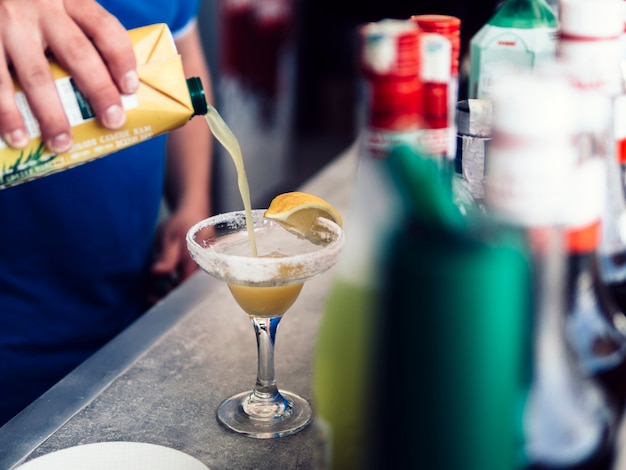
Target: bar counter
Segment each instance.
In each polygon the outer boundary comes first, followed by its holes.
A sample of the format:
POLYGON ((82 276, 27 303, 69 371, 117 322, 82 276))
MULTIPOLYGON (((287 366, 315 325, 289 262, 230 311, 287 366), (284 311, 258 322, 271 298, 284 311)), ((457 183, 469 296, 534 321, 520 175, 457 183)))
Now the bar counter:
MULTIPOLYGON (((255 384, 257 361, 254 330, 248 318, 234 301, 225 284, 199 271, 13 419, 0 428, 0 470, 8 470, 39 456, 65 448, 90 443, 110 441, 128 441, 152 443, 180 450, 203 462, 211 470, 234 469, 309 469, 313 467, 313 430, 310 426, 295 435, 277 439, 252 439, 234 433, 219 425, 215 413, 221 401, 234 393, 251 389, 255 384)), ((307 282, 296 302, 282 320, 276 339, 275 370, 279 389, 290 390, 311 400, 312 362, 317 330, 327 292, 333 278, 332 270, 307 282)), ((351 183, 356 163, 356 151, 353 145, 299 189, 323 197, 346 216, 349 205, 351 183)))

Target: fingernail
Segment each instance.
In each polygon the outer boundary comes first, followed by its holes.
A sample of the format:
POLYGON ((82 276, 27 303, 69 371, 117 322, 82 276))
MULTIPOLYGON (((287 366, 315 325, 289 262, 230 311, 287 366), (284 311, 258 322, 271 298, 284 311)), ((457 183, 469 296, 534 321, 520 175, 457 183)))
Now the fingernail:
POLYGON ((11 147, 16 148, 23 148, 28 144, 29 140, 26 133, 21 129, 16 129, 12 131, 5 134, 4 137, 5 142, 11 147))
POLYGON ((48 143, 49 149, 57 153, 62 153, 70 149, 72 142, 71 136, 67 133, 61 133, 52 138, 48 143))
POLYGON ((124 111, 121 106, 117 105, 112 105, 105 110, 103 117, 103 122, 104 126, 110 129, 116 129, 122 127, 126 121, 126 116, 124 111))
POLYGON ((122 80, 122 91, 125 93, 134 93, 137 89, 139 85, 139 80, 137 72, 133 70, 126 73, 122 80))

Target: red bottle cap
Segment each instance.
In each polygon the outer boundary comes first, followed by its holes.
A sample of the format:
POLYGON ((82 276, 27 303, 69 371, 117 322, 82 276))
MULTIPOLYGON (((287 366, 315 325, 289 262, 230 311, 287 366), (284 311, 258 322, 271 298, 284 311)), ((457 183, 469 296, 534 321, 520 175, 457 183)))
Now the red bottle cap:
POLYGON ((449 39, 452 45, 452 53, 451 70, 452 76, 457 77, 459 70, 459 62, 461 43, 461 20, 454 16, 435 14, 425 14, 421 15, 414 15, 409 19, 417 24, 420 29, 425 32, 436 33, 443 35, 449 39))

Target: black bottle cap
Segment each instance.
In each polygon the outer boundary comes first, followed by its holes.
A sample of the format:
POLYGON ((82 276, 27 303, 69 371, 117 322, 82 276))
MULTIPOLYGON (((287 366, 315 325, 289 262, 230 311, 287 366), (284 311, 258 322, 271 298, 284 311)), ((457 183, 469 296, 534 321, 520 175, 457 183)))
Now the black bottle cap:
POLYGON ((194 112, 192 116, 201 115, 205 115, 208 111, 208 107, 204 90, 200 77, 191 77, 187 79, 187 84, 190 95, 193 108, 194 112))

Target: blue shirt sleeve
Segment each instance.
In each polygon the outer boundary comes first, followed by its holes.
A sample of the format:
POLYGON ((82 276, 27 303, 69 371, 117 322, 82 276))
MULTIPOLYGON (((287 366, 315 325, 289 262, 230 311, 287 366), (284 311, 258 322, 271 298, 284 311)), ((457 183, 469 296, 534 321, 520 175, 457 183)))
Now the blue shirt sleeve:
POLYGON ((159 23, 166 23, 175 37, 179 37, 185 33, 194 23, 200 4, 198 0, 97 0, 105 9, 118 18, 125 28, 129 29, 159 23))
POLYGON ((183 36, 194 23, 199 9, 199 0, 185 0, 178 2, 178 11, 170 26, 172 33, 175 38, 183 36))

